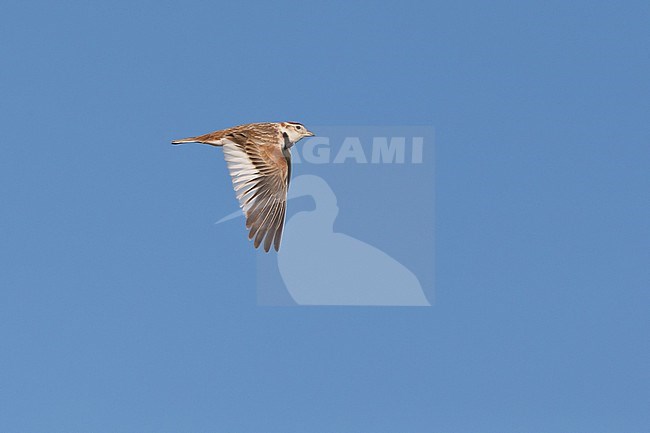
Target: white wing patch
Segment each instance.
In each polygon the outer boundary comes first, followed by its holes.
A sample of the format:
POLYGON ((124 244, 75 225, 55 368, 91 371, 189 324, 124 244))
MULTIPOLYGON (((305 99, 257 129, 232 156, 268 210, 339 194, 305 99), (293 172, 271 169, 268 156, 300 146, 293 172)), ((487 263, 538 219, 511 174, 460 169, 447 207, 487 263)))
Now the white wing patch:
POLYGON ((245 151, 236 144, 230 141, 226 141, 223 146, 224 156, 227 163, 237 197, 241 207, 246 215, 255 200, 250 200, 250 196, 255 192, 256 186, 260 173, 249 158, 245 151))

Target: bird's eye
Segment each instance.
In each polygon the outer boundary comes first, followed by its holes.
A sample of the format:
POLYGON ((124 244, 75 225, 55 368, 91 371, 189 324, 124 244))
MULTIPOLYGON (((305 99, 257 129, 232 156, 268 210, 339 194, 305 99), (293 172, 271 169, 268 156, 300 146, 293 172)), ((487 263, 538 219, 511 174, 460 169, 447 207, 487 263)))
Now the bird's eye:
POLYGON ((296 128, 298 129, 296 130, 301 130, 302 128, 302 127, 298 125, 296 128))

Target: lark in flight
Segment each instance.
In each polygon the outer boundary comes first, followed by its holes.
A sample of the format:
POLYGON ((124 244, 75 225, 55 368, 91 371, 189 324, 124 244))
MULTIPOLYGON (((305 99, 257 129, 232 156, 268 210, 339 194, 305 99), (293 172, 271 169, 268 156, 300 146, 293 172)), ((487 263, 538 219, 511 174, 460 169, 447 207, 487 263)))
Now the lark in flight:
POLYGON ((291 147, 304 137, 315 136, 304 125, 294 122, 283 122, 279 123, 257 123, 242 125, 198 136, 172 141, 172 144, 200 143, 223 147, 224 156, 230 173, 237 198, 246 218, 246 227, 249 231, 248 239, 254 239, 254 245, 256 249, 263 243, 264 250, 268 252, 272 244, 277 252, 280 246, 285 217, 287 193, 291 174, 291 147))

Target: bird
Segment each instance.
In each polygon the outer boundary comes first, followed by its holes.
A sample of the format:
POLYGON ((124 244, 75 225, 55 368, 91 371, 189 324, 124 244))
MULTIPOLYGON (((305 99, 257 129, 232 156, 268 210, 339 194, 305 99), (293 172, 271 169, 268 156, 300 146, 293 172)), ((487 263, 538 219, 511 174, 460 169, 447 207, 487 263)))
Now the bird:
POLYGON ((245 124, 201 135, 172 141, 174 145, 189 143, 199 143, 222 147, 225 159, 239 204, 246 218, 246 228, 249 232, 248 237, 257 249, 262 244, 265 252, 269 252, 271 245, 279 252, 285 219, 287 195, 291 176, 291 148, 301 139, 316 135, 299 122, 265 122, 245 124))

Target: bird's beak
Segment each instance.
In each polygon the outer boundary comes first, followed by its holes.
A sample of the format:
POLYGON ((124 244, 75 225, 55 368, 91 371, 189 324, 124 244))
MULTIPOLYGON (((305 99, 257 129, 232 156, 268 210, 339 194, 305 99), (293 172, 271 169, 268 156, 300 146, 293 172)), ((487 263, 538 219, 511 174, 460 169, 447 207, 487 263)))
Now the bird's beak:
POLYGON ((306 136, 311 137, 315 136, 315 135, 313 132, 309 131, 308 131, 308 135, 306 136))

